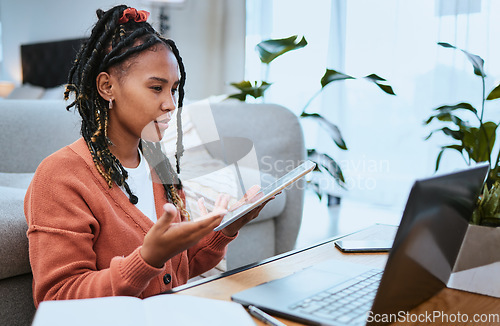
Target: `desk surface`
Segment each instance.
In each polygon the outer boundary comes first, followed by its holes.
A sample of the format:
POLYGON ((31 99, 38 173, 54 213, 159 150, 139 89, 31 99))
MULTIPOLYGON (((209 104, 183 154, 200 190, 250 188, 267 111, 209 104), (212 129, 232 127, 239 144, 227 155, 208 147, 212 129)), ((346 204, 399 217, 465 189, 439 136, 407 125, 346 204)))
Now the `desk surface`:
MULTIPOLYGON (((188 288, 178 287, 179 294, 191 295, 223 300, 231 300, 232 294, 255 286, 268 281, 286 276, 319 262, 329 259, 343 260, 383 269, 387 259, 387 254, 344 254, 335 248, 332 239, 321 244, 275 257, 242 271, 188 288)), ((395 323, 395 325, 499 325, 500 308, 500 299, 451 289, 444 289, 436 295, 411 311, 412 318, 421 318, 420 321, 401 323, 395 323), (424 320, 426 313, 431 315, 435 312, 441 312, 449 315, 450 322, 446 324, 446 317, 438 318, 431 322, 424 320), (471 323, 476 314, 486 314, 477 318, 490 318, 490 322, 471 323), (451 318, 463 318, 452 322, 451 318), (464 318, 469 318, 466 322, 464 318)), ((287 325, 302 325, 285 319, 278 318, 287 325)), ((256 320, 257 325, 265 325, 256 320)))

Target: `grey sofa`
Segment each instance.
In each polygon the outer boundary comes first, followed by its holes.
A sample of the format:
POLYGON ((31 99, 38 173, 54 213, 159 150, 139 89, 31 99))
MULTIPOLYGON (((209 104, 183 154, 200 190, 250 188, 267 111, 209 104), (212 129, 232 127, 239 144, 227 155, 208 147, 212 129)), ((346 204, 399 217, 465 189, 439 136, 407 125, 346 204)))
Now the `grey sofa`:
MULTIPOLYGON (((24 195, 33 173, 41 160, 53 152, 79 138, 80 118, 74 111, 66 112, 63 101, 3 100, 0 104, 0 287, 0 325, 30 325, 35 310, 31 295, 32 278, 29 262, 26 233, 27 227, 23 210, 24 195)), ((245 137, 252 141, 261 168, 274 177, 278 177, 284 174, 283 162, 296 165, 305 159, 305 150, 302 131, 297 117, 288 110, 278 105, 250 104, 235 102, 222 102, 211 107, 213 118, 221 137, 245 137)), ((286 190, 284 195, 271 202, 262 212, 260 216, 242 229, 238 238, 230 244, 227 256, 227 268, 231 269, 276 255, 293 249, 300 225, 303 205, 303 186, 299 185, 286 190)), ((193 123, 203 129, 204 119, 194 114, 193 123)))

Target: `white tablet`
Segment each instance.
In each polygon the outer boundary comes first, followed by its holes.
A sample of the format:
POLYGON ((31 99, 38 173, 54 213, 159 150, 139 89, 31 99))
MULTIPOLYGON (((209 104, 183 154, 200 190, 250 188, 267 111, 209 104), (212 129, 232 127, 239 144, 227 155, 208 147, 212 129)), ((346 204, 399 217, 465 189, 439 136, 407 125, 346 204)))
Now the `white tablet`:
POLYGON ((245 200, 240 200, 240 204, 234 208, 229 210, 220 224, 213 230, 218 231, 224 228, 260 205, 267 200, 311 171, 317 166, 313 161, 306 161, 271 184, 265 188, 259 191, 253 196, 245 200))

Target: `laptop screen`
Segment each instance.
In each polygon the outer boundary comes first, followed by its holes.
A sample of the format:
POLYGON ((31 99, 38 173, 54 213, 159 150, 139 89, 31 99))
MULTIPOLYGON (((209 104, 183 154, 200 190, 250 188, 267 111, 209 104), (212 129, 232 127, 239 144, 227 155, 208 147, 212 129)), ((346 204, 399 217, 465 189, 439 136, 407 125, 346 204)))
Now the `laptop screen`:
MULTIPOLYGON (((479 165, 474 168, 459 172, 416 181, 412 189, 397 233, 394 242, 371 312, 372 320, 400 316, 431 297, 445 287, 449 279, 467 229, 470 218, 488 170, 488 165, 479 165)), ((384 324, 372 322, 368 324, 384 324)))

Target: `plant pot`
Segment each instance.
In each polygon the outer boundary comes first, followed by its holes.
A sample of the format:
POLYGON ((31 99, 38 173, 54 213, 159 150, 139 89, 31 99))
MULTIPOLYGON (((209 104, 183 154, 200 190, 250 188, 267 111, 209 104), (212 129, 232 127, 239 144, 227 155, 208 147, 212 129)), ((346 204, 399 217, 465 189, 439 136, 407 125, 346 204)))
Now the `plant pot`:
POLYGON ((453 272, 448 283, 448 287, 495 297, 500 297, 500 282, 497 281, 500 274, 500 227, 490 227, 474 225, 469 225, 453 269, 453 272))

